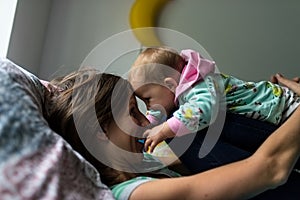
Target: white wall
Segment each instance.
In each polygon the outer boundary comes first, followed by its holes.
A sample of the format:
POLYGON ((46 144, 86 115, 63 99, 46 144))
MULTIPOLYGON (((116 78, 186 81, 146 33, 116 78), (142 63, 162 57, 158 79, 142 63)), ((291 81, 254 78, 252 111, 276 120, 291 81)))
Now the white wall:
MULTIPOLYGON (((283 1, 277 0, 225 0, 170 0, 163 10, 158 21, 159 26, 177 30, 191 37, 202 44, 216 62, 220 70, 226 73, 233 74, 242 78, 255 80, 266 79, 273 73, 280 72, 290 77, 299 75, 300 56, 298 56, 300 49, 300 22, 299 18, 300 8, 300 1, 296 0, 283 1)), ((14 30, 21 32, 27 28, 26 34, 18 34, 17 40, 11 43, 15 50, 21 45, 16 55, 11 52, 10 56, 26 65, 35 65, 39 63, 39 75, 43 78, 49 78, 55 74, 63 73, 77 68, 90 51, 101 42, 115 34, 129 29, 128 17, 130 8, 134 0, 45 0, 46 4, 38 3, 39 0, 18 0, 27 5, 23 11, 17 11, 23 13, 22 17, 34 21, 28 27, 22 24, 14 30), (34 35, 46 25, 47 26, 44 43, 33 44, 28 35, 32 30, 32 34, 39 42, 42 38, 34 35), (43 14, 39 13, 40 19, 33 18, 32 13, 37 13, 39 9, 43 14), (48 22, 44 17, 49 12, 48 22), (23 59, 18 59, 20 54, 24 54, 23 59), (33 25, 38 21, 37 27, 33 25), (40 46, 43 46, 41 51, 40 46)), ((124 62, 127 68, 130 62, 124 62)))
POLYGON ((17 0, 12 0, 8 1, 4 0, 0 0, 0 22, 1 26, 0 33, 0 57, 3 58, 7 56, 8 49, 11 33, 14 20, 15 12, 16 10, 17 0))
POLYGON ((255 80, 268 78, 270 74, 281 72, 286 75, 292 77, 300 75, 300 41, 299 37, 300 33, 300 1, 294 0, 285 1, 277 0, 228 0, 224 1, 220 0, 186 0, 188 1, 175 0, 163 11, 161 18, 161 25, 167 27, 183 32, 200 42, 216 61, 220 70, 247 79, 255 79, 255 80))
POLYGON ((128 16, 129 10, 133 1, 131 0, 112 0, 108 1, 102 0, 53 0, 53 5, 51 15, 49 19, 47 38, 46 37, 44 52, 41 64, 40 76, 48 77, 61 72, 69 71, 69 69, 77 69, 82 61, 93 48, 99 43, 112 35, 120 32, 129 29, 128 16))
POLYGON ((34 73, 38 74, 40 66, 41 56, 42 58, 45 36, 45 32, 47 31, 47 27, 50 9, 52 0, 18 0, 12 33, 8 50, 7 57, 16 63, 25 67, 30 71, 34 73))

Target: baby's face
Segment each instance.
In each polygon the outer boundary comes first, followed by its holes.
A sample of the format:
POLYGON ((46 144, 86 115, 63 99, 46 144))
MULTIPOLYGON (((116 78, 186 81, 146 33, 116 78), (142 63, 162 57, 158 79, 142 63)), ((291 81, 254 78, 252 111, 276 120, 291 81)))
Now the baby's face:
POLYGON ((150 83, 152 84, 147 84, 135 89, 135 93, 137 97, 138 97, 145 103, 148 110, 151 109, 156 110, 160 109, 161 110, 163 108, 168 116, 171 114, 175 107, 174 100, 175 96, 173 92, 165 86, 157 84, 154 84, 150 83))

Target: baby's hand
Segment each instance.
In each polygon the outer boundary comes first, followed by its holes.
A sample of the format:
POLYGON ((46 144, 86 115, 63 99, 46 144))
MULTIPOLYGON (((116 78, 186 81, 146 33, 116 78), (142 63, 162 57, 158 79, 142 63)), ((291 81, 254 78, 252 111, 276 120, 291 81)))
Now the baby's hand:
POLYGON ((167 123, 163 123, 163 124, 157 126, 153 128, 146 131, 145 130, 144 136, 146 139, 144 147, 145 147, 145 151, 152 153, 154 149, 159 143, 168 138, 171 138, 175 136, 175 135, 169 127, 167 123))

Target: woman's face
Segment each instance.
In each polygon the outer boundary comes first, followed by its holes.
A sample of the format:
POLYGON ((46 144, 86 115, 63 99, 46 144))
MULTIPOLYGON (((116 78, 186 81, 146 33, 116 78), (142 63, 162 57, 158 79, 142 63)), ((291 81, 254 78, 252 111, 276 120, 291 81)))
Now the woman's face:
POLYGON ((116 119, 108 126, 106 131, 108 139, 113 143, 124 150, 135 153, 140 153, 143 151, 144 145, 137 141, 140 139, 142 139, 145 128, 149 123, 146 117, 142 114, 138 108, 137 102, 135 96, 132 95, 129 100, 129 104, 128 109, 125 109, 125 112, 121 113, 118 119, 116 119))

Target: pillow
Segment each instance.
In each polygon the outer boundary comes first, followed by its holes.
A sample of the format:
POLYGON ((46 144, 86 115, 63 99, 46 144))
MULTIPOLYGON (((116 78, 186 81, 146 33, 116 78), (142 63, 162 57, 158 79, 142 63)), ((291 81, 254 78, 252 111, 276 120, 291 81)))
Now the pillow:
POLYGON ((0 165, 0 193, 1 199, 82 199, 114 199, 112 194, 108 187, 101 182, 100 176, 96 169, 88 163, 85 159, 72 149, 70 145, 57 134, 50 129, 46 121, 43 117, 44 88, 37 77, 8 60, 1 59, 0 62, 0 165))

